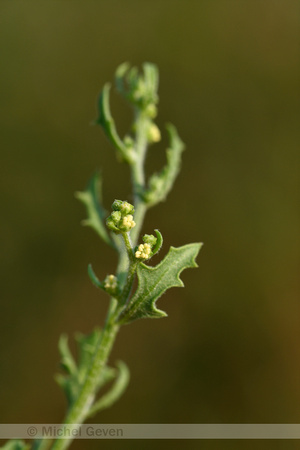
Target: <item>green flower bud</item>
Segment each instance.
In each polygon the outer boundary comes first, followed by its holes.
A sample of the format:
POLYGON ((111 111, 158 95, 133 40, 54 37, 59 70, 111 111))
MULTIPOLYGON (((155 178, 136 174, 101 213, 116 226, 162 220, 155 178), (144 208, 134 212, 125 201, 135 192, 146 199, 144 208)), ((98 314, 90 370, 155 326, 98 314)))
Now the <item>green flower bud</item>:
POLYGON ((136 224, 134 222, 132 213, 134 212, 134 206, 127 202, 128 201, 115 200, 112 205, 113 212, 107 219, 106 223, 109 229, 115 232, 115 233, 126 232, 130 231, 136 224))
POLYGON ((121 206, 123 202, 120 200, 115 200, 112 205, 112 210, 117 211, 121 210, 120 209, 120 205, 121 206))
POLYGON ((111 217, 115 224, 116 226, 119 223, 122 217, 122 215, 120 211, 114 211, 111 215, 111 217))
POLYGON ((116 233, 120 233, 120 231, 117 226, 116 227, 115 220, 111 217, 113 216, 109 216, 106 220, 106 224, 107 226, 110 230, 115 232, 116 233))
POLYGON ((143 242, 148 244, 152 247, 156 244, 157 240, 157 238, 152 235, 147 235, 146 233, 143 237, 143 242))
POLYGON ((145 112, 149 118, 154 119, 157 115, 157 108, 154 103, 150 103, 146 108, 145 112))
POLYGON ((112 209, 115 211, 119 211, 122 215, 123 216, 134 213, 134 206, 127 202, 128 201, 115 200, 112 205, 112 209))

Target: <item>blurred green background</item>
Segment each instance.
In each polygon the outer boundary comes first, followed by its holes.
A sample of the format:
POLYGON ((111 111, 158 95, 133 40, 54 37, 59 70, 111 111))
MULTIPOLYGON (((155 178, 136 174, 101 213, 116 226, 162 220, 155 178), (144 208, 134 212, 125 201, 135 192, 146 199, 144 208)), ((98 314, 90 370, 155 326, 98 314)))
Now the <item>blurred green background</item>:
MULTIPOLYGON (((91 285, 86 272, 87 264, 91 262, 100 278, 115 269, 115 256, 91 230, 79 226, 86 213, 72 193, 83 188, 96 167, 103 171, 105 205, 108 210, 114 198, 131 198, 128 167, 117 163, 114 152, 98 127, 89 126, 94 117, 97 94, 105 82, 112 80, 116 67, 125 60, 138 65, 145 61, 156 62, 160 71, 160 108, 157 122, 161 128, 169 121, 174 123, 187 146, 183 156, 182 171, 167 201, 149 212, 144 231, 150 233, 157 226, 165 237, 164 254, 169 247, 202 240, 205 244, 198 258, 199 269, 184 272, 185 289, 170 290, 158 303, 169 315, 168 319, 138 322, 122 329, 111 356, 111 363, 122 358, 131 368, 131 383, 118 404, 93 419, 105 423, 300 423, 299 328, 299 147, 300 3, 295 0, 136 1, 132 0, 76 1, 2 1, 0 5, 1 99, 1 255, 0 422, 5 423, 60 423, 65 412, 65 398, 52 377, 58 370, 57 342, 61 333, 89 332, 94 326, 103 323, 108 300, 91 285)), ((251 442, 182 442, 144 441, 143 448, 155 447, 222 449, 253 448, 251 442)), ((77 441, 73 449, 122 448, 140 448, 140 441, 77 441)), ((131 118, 126 105, 113 93, 112 109, 121 134, 125 133, 131 118)), ((148 174, 165 164, 165 136, 162 143, 151 148, 147 164, 148 174)), ((297 442, 256 442, 256 448, 299 448, 297 442)))

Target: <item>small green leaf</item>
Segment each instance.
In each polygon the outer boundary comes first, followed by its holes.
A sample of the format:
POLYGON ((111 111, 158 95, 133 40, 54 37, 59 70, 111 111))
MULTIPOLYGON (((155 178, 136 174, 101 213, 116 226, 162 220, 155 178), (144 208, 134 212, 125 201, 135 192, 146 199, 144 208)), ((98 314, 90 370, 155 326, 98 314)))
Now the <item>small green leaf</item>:
POLYGON ((119 136, 116 129, 115 122, 111 114, 109 103, 109 95, 111 86, 108 82, 104 87, 99 97, 98 106, 99 112, 99 116, 95 123, 101 125, 108 139, 118 152, 122 159, 130 163, 132 162, 133 154, 132 149, 128 148, 119 136))
POLYGON ((64 369, 68 374, 72 374, 76 373, 77 369, 76 364, 72 355, 69 348, 68 341, 68 336, 64 334, 60 336, 58 347, 59 345, 59 349, 61 356, 61 364, 64 369))
POLYGON ((126 72, 129 70, 130 64, 127 62, 125 62, 118 66, 118 67, 115 73, 115 82, 117 90, 123 95, 127 95, 126 94, 124 83, 124 80, 126 72))
POLYGON ((182 271, 187 268, 197 267, 195 259, 202 245, 201 243, 193 243, 177 248, 171 247, 168 253, 162 261, 155 267, 149 267, 142 263, 138 264, 137 270, 138 282, 138 287, 130 302, 120 317, 120 323, 125 324, 140 318, 159 318, 168 315, 164 312, 156 308, 156 300, 168 289, 172 287, 179 287, 184 285, 179 276, 182 271))
POLYGON ((113 385, 110 390, 106 393, 97 401, 92 406, 88 415, 88 417, 92 417, 98 412, 109 407, 118 400, 125 390, 129 382, 130 375, 129 370, 127 366, 124 362, 120 361, 117 364, 119 372, 115 381, 113 385))
POLYGON ((167 164, 160 173, 152 175, 149 181, 149 187, 144 194, 144 200, 150 207, 160 202, 165 200, 173 185, 180 170, 181 160, 181 154, 185 147, 184 144, 179 137, 175 127, 172 124, 167 125, 167 130, 169 134, 170 142, 170 146, 166 153, 167 155, 167 164))
POLYGON ((104 224, 105 222, 106 212, 102 205, 102 191, 101 187, 102 183, 102 179, 100 173, 96 172, 91 178, 85 191, 75 193, 75 197, 81 201, 86 207, 87 213, 87 219, 82 221, 82 225, 89 226, 94 229, 101 238, 110 246, 114 247, 114 244, 110 237, 104 224))
POLYGON ((159 251, 161 248, 163 243, 163 239, 162 235, 157 228, 156 230, 155 228, 155 234, 156 232, 157 239, 156 243, 152 249, 152 255, 154 255, 159 252, 159 251))
POLYGON ((151 63, 144 63, 143 66, 145 83, 147 91, 148 97, 148 103, 151 103, 156 104, 158 100, 157 92, 158 88, 159 80, 158 69, 156 65, 151 63))
POLYGON ((95 286, 104 290, 105 290, 104 284, 101 282, 100 281, 97 276, 96 276, 94 272, 91 264, 89 264, 88 267, 88 274, 90 279, 95 286))
MULTIPOLYGON (((67 338, 64 334, 60 339, 59 344, 59 348, 62 358, 61 362, 63 367, 67 373, 67 375, 58 374, 55 378, 58 383, 63 389, 66 395, 69 405, 72 405, 76 399, 85 380, 86 375, 89 369, 90 365, 101 335, 101 330, 96 329, 88 335, 77 335, 77 339, 79 346, 79 361, 77 366, 67 344, 67 338)), ((103 381, 103 377, 107 379, 107 374, 105 373, 106 367, 99 377, 99 386, 103 381)))
POLYGON ((4 446, 0 447, 1 450, 30 450, 31 446, 32 445, 27 444, 23 441, 19 440, 11 440, 4 444, 4 446))

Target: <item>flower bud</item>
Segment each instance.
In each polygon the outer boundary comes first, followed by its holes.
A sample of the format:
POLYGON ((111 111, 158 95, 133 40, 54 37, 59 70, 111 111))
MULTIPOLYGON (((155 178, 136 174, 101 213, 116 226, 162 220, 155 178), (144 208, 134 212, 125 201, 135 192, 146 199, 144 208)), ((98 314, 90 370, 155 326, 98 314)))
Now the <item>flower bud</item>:
POLYGON ((154 119, 157 115, 157 108, 154 103, 150 103, 146 108, 146 111, 145 111, 149 118, 154 119))
POLYGON ((134 206, 132 205, 128 202, 127 201, 115 200, 112 205, 112 209, 115 211, 119 211, 122 215, 123 216, 134 213, 134 206))
POLYGON ((155 143, 160 141, 161 139, 161 134, 159 129, 153 122, 149 127, 147 135, 149 143, 150 142, 155 143))
POLYGON ((122 216, 120 211, 114 211, 111 215, 111 217, 115 224, 116 226, 120 221, 122 216))
POLYGON ((106 291, 111 294, 116 294, 118 286, 117 283, 117 278, 113 275, 107 275, 104 281, 104 286, 106 291))
POLYGON ((113 220, 112 216, 109 216, 106 220, 106 224, 107 226, 110 230, 115 232, 116 233, 120 233, 120 231, 116 225, 114 219, 113 220))
POLYGON ((132 213, 134 212, 134 206, 127 202, 128 201, 115 200, 112 205, 113 213, 107 218, 106 223, 108 228, 116 233, 125 232, 129 231, 136 225, 133 219, 132 213))
POLYGON ((157 240, 157 238, 152 235, 147 235, 146 233, 143 237, 143 242, 148 244, 152 247, 156 244, 157 240))

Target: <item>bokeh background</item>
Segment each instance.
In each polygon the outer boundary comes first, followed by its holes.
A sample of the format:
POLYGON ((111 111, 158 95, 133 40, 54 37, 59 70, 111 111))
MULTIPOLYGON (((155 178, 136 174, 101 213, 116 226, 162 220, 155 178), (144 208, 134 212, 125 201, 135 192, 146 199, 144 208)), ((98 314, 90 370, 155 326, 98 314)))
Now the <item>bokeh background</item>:
MULTIPOLYGON (((99 415, 95 420, 105 423, 300 423, 299 288, 299 125, 300 25, 299 2, 295 0, 136 1, 132 0, 76 1, 2 1, 0 5, 1 103, 1 228, 1 306, 0 419, 2 423, 60 423, 65 412, 65 398, 52 377, 59 369, 57 343, 61 333, 88 332, 104 320, 108 300, 90 284, 86 271, 90 261, 101 278, 115 269, 115 256, 90 229, 81 228, 80 222, 85 216, 84 208, 74 197, 74 191, 83 189, 94 168, 101 168, 104 176, 104 197, 107 210, 115 197, 130 199, 129 168, 118 163, 100 128, 89 125, 95 117, 96 98, 104 83, 112 79, 116 68, 123 60, 138 65, 147 60, 156 63, 160 70, 160 109, 157 121, 161 129, 168 120, 174 123, 187 146, 183 156, 182 171, 167 202, 149 211, 144 231, 149 233, 157 226, 165 237, 164 254, 169 247, 202 240, 205 244, 198 259, 199 269, 182 273, 186 288, 170 290, 158 303, 170 315, 167 319, 137 322, 122 329, 111 356, 111 363, 121 358, 131 367, 131 382, 125 394, 115 406, 99 415)), ((226 449, 253 448, 253 442, 143 441, 143 447, 226 449)), ((140 441, 77 441, 73 449, 140 448, 140 441)), ((125 133, 131 118, 131 110, 113 93, 112 109, 121 134, 125 133)), ((165 161, 166 136, 161 143, 151 148, 147 163, 148 174, 161 168, 165 161)), ((276 449, 299 448, 296 441, 258 441, 255 448, 276 449)))

